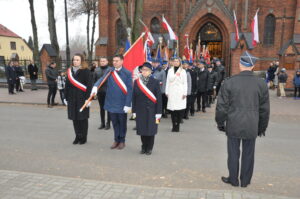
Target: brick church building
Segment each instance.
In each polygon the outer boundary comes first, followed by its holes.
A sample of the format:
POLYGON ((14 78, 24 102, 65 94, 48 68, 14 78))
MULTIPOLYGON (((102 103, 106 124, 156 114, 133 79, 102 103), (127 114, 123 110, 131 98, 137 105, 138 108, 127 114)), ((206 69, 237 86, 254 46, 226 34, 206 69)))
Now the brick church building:
MULTIPOLYGON (((144 8, 142 20, 150 29, 153 34, 156 41, 154 48, 157 46, 159 37, 163 37, 165 43, 172 50, 176 45, 174 41, 168 41, 168 34, 162 27, 161 22, 163 14, 179 38, 180 54, 182 56, 185 43, 184 35, 188 33, 191 44, 192 42, 194 49, 200 36, 202 45, 207 45, 212 56, 223 58, 228 74, 234 74, 238 73, 239 56, 246 50, 261 59, 254 70, 267 70, 271 61, 280 61, 280 66, 285 67, 290 75, 294 74, 294 70, 300 68, 300 0, 265 0, 261 1, 255 0, 144 0, 144 8), (251 22, 258 8, 260 43, 254 48, 252 44, 251 22), (234 38, 235 29, 234 25, 233 10, 236 11, 241 40, 237 43, 234 38)), ((110 56, 117 52, 119 48, 124 48, 125 43, 127 36, 126 28, 123 27, 117 9, 118 7, 117 0, 101 0, 99 3, 99 37, 96 43, 96 56, 110 56)), ((130 13, 135 13, 131 10, 135 6, 130 4, 132 0, 127 0, 129 6, 127 12, 131 19, 130 13)))

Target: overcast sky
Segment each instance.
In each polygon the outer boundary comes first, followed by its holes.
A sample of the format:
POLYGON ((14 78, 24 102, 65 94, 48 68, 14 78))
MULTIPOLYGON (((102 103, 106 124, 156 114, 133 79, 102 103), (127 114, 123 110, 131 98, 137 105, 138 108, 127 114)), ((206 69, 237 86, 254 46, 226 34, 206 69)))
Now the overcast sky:
MULTIPOLYGON (((0 23, 8 28, 27 41, 29 37, 33 35, 32 33, 31 18, 29 4, 28 0, 0 0, 0 23)), ((50 43, 48 28, 48 19, 47 4, 47 0, 35 0, 34 2, 35 14, 38 31, 39 44, 40 48, 44 43, 50 43)), ((58 40, 60 47, 66 44, 64 12, 64 0, 56 0, 55 5, 56 25, 58 40)), ((83 16, 73 21, 69 20, 69 38, 75 37, 77 35, 86 35, 86 16, 83 16)), ((95 41, 98 37, 98 26, 96 26, 95 41)))

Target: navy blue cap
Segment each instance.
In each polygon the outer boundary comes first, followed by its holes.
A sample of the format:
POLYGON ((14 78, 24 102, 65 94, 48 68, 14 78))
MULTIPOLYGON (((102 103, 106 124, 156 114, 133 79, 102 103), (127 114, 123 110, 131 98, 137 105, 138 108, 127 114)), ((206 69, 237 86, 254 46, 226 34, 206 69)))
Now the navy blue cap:
POLYGON ((240 64, 241 64, 246 67, 253 67, 258 59, 259 58, 255 57, 252 55, 247 51, 245 51, 241 57, 240 60, 240 64))
POLYGON ((189 64, 189 61, 188 60, 184 60, 183 59, 182 64, 189 64))
POLYGON ((153 69, 152 65, 148 62, 144 62, 141 68, 146 67, 152 70, 153 70, 153 69))
POLYGON ((168 64, 168 61, 164 60, 162 64, 164 65, 168 64))

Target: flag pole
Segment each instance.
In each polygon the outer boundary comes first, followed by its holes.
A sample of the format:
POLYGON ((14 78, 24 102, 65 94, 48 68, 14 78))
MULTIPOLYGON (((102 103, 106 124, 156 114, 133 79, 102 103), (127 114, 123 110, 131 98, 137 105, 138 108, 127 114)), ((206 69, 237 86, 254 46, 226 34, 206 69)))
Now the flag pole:
POLYGON ((131 46, 124 54, 123 56, 127 56, 125 55, 136 45, 140 38, 141 39, 145 34, 145 32, 142 32, 142 34, 140 36, 131 46))

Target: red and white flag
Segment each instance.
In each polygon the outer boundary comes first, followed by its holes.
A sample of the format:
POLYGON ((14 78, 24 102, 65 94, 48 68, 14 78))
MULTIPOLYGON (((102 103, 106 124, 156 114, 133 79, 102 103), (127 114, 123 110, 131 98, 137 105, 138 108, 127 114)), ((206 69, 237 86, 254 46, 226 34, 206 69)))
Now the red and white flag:
POLYGON ((146 36, 145 34, 146 40, 146 41, 150 47, 155 43, 155 41, 151 33, 147 27, 145 26, 144 25, 145 31, 144 29, 146 36))
POLYGON ((187 34, 185 34, 186 46, 185 44, 184 51, 184 55, 187 61, 188 60, 190 59, 190 55, 189 40, 189 35, 187 34))
POLYGON ((232 13, 234 13, 234 17, 235 31, 235 38, 236 42, 238 42, 240 38, 239 36, 239 32, 237 20, 235 11, 232 13))
POLYGON ((162 16, 162 25, 164 28, 164 29, 168 31, 170 36, 170 40, 178 40, 178 38, 176 34, 174 32, 171 27, 168 23, 164 16, 162 16))
POLYGON ((254 47, 258 44, 256 43, 259 43, 259 36, 258 21, 258 9, 255 15, 251 25, 252 27, 253 39, 252 43, 254 47))
POLYGON ((145 61, 145 55, 143 39, 144 33, 142 33, 142 34, 137 40, 125 54, 124 56, 124 60, 123 64, 125 68, 132 72, 138 66, 142 65, 145 61))

